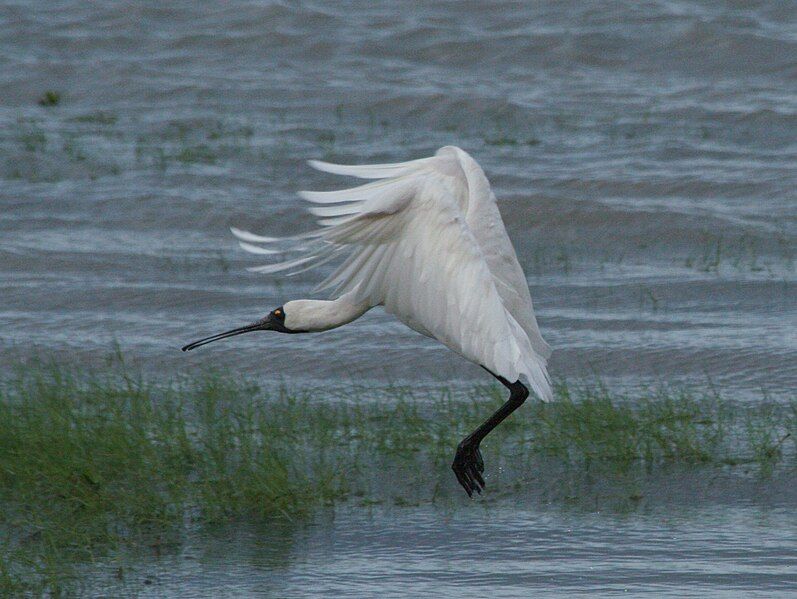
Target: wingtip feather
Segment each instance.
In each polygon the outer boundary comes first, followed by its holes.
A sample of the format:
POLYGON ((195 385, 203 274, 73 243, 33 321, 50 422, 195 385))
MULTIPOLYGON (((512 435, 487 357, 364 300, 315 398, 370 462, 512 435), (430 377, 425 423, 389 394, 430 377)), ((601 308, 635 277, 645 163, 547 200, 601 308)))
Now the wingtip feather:
POLYGON ((268 243, 278 241, 279 238, 263 236, 254 234, 248 231, 242 230, 235 227, 230 227, 230 230, 235 237, 240 240, 245 242, 260 243, 268 243))
POLYGON ((240 247, 246 251, 253 254, 264 255, 271 255, 279 253, 277 251, 264 248, 243 241, 239 241, 240 247))
POLYGON ((330 164, 316 159, 310 159, 306 162, 310 167, 320 171, 325 172, 325 166, 330 164))

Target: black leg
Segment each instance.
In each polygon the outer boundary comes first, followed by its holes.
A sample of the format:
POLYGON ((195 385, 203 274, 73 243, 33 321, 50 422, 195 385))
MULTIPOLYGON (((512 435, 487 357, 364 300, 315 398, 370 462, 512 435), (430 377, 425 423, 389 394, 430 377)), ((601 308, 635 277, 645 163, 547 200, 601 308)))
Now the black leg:
POLYGON ((458 481, 470 497, 474 491, 479 493, 486 486, 482 475, 484 471, 484 464, 479 447, 480 442, 497 426, 515 410, 523 404, 529 394, 528 389, 519 381, 511 383, 502 377, 493 374, 510 392, 509 398, 503 405, 472 433, 462 440, 458 446, 452 467, 458 481))

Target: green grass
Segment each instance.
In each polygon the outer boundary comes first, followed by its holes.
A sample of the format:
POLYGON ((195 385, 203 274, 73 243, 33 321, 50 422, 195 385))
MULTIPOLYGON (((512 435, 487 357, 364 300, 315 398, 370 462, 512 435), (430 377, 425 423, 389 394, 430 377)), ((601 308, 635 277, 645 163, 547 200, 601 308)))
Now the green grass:
POLYGON ((535 146, 541 143, 539 139, 533 137, 523 140, 519 140, 514 137, 506 135, 497 135, 492 137, 485 137, 484 141, 486 145, 495 146, 515 146, 522 145, 535 146))
POLYGON ((61 98, 60 92, 49 90, 43 93, 38 100, 38 104, 45 107, 49 107, 59 105, 61 98))
POLYGON ((85 123, 106 126, 111 126, 116 124, 118 120, 118 116, 110 112, 99 110, 94 112, 88 113, 74 117, 68 120, 77 123, 85 123))
MULTIPOLYGON (((346 502, 354 507, 385 503, 397 506, 444 501, 465 502, 448 468, 457 442, 505 399, 499 387, 479 387, 458 394, 445 389, 415 395, 409 388, 393 387, 376 392, 358 388, 293 392, 285 389, 263 389, 214 374, 169 382, 150 382, 120 365, 104 373, 84 373, 60 365, 28 364, 0 384, 0 530, 3 548, 0 559, 0 591, 57 593, 70 587, 71 565, 84 563, 125 546, 179 543, 188 527, 246 519, 295 521, 307 518, 328 506, 346 502)), ((716 396, 695 396, 683 391, 662 390, 631 399, 615 396, 599 385, 579 386, 558 385, 556 404, 529 402, 484 442, 489 494, 516 493, 530 473, 551 462, 576 470, 602 466, 607 473, 672 464, 723 467, 752 463, 764 469, 793 458, 797 404, 764 402, 745 408, 716 396)))
POLYGON ((43 130, 34 125, 27 127, 21 131, 18 137, 18 140, 24 151, 32 153, 42 152, 46 149, 47 143, 47 138, 43 130))
POLYGON ((175 156, 176 160, 183 163, 190 163, 213 164, 217 161, 217 156, 209 146, 204 144, 199 144, 199 145, 183 147, 175 156))
POLYGON ((691 254, 684 259, 684 266, 701 272, 719 274, 730 269, 741 272, 777 274, 786 271, 793 271, 795 247, 789 236, 781 232, 775 234, 769 247, 764 247, 762 242, 746 233, 735 237, 726 237, 722 235, 706 230, 701 231, 700 247, 697 253, 691 254))

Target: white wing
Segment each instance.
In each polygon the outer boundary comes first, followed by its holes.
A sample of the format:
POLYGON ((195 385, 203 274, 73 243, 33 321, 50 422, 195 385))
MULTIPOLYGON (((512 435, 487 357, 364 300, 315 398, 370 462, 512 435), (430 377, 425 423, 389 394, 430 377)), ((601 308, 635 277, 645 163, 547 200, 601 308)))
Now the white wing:
POLYGON ((492 274, 496 282, 496 286, 506 308, 526 332, 535 352, 547 360, 551 353, 550 347, 542 337, 534 312, 532 301, 526 278, 507 233, 497 206, 496 198, 481 167, 469 154, 459 148, 452 147, 442 149, 448 151, 458 160, 467 181, 468 193, 468 206, 466 216, 466 221, 480 246, 492 274))
MULTIPOLYGON (((299 253, 295 259, 252 269, 261 272, 300 271, 337 258, 342 262, 318 289, 333 288, 337 295, 352 292, 355 300, 383 306, 407 325, 433 337, 470 360, 511 381, 525 377, 536 394, 546 401, 553 397, 546 369, 547 346, 539 335, 534 316, 521 314, 526 304, 531 312, 531 300, 523 304, 524 293, 513 288, 517 275, 509 271, 491 272, 491 262, 502 269, 507 259, 501 255, 502 245, 487 233, 471 226, 470 201, 475 201, 461 157, 457 148, 442 148, 435 157, 392 165, 345 166, 316 162, 310 163, 319 170, 382 180, 355 188, 330 192, 300 192, 301 197, 316 204, 309 210, 318 217, 322 228, 297 237, 279 240, 233 230, 248 251, 271 252, 275 247, 299 253), (543 351, 537 351, 525 328, 532 322, 543 351), (263 249, 253 243, 270 245, 263 249)), ((518 262, 507 238, 511 261, 518 262)))

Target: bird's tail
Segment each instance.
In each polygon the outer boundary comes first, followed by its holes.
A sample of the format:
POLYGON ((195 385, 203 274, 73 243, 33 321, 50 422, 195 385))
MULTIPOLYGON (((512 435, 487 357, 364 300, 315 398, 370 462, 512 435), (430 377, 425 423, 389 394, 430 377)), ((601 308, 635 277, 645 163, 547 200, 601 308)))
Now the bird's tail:
POLYGON ((525 332, 513 316, 507 311, 506 315, 510 325, 511 335, 516 345, 512 353, 514 360, 513 368, 520 376, 525 377, 534 393, 544 402, 549 402, 553 400, 554 396, 549 375, 547 371, 547 359, 535 352, 525 332))

